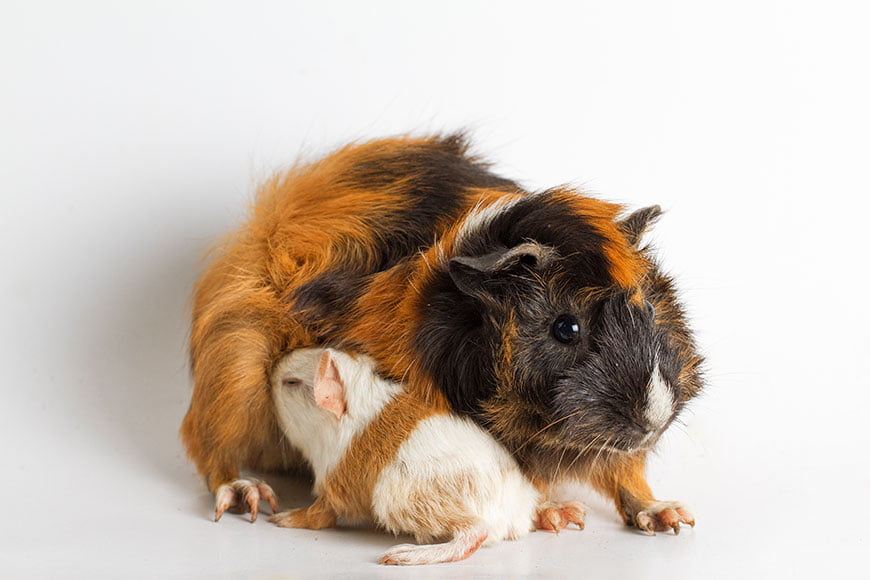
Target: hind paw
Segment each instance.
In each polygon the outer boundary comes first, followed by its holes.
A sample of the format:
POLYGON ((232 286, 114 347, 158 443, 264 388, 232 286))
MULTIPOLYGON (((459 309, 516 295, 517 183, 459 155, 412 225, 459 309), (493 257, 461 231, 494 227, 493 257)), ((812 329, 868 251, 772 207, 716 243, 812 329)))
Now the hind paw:
POLYGON ((274 492, 270 486, 259 480, 251 478, 249 479, 238 479, 229 483, 219 486, 215 493, 215 512, 214 521, 218 522, 226 511, 241 514, 251 512, 251 523, 255 521, 259 512, 259 504, 260 500, 268 501, 273 513, 278 511, 277 499, 274 492))

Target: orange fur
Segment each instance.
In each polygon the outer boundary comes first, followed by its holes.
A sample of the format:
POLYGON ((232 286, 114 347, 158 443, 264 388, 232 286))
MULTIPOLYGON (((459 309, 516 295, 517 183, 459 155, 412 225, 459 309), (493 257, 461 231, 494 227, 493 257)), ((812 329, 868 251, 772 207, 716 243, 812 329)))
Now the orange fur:
POLYGON ((655 501, 651 490, 645 478, 645 452, 631 455, 620 456, 613 458, 600 468, 591 473, 589 479, 593 486, 600 492, 614 501, 619 512, 628 524, 632 524, 636 515, 647 503, 655 501))
POLYGON ((610 274, 615 283, 621 288, 630 289, 637 288, 646 270, 642 261, 628 243, 624 234, 617 225, 617 216, 624 210, 623 206, 589 197, 579 196, 570 190, 559 193, 560 198, 575 208, 576 213, 585 217, 587 221, 602 237, 604 241, 603 246, 604 253, 608 261, 610 274))

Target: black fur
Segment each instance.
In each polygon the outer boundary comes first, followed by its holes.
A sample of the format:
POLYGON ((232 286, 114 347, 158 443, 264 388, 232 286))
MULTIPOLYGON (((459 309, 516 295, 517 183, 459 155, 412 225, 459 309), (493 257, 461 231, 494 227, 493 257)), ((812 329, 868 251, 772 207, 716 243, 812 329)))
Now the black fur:
POLYGON ((430 372, 438 387, 444 392, 453 409, 462 413, 477 415, 480 410, 479 403, 494 394, 496 390, 493 354, 499 346, 500 338, 497 320, 485 315, 478 298, 471 297, 458 290, 453 280, 447 272, 440 272, 426 291, 426 317, 416 336, 416 350, 420 353, 422 365, 430 372))

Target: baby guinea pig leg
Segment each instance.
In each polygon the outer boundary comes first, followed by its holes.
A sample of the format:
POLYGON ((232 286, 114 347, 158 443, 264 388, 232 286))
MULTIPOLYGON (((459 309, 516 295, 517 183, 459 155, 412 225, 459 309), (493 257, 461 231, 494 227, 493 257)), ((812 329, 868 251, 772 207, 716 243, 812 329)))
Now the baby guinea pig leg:
POLYGON ((659 501, 654 498, 650 488, 646 481, 644 465, 645 456, 627 456, 616 464, 592 474, 591 481, 594 487, 615 501, 617 508, 627 525, 633 526, 650 535, 655 535, 655 531, 664 531, 673 530, 675 534, 679 534, 682 523, 694 527, 695 521, 693 514, 681 503, 670 501, 659 501))
POLYGON ((311 529, 313 530, 334 527, 336 525, 337 517, 336 513, 326 501, 319 497, 315 500, 313 504, 307 508, 295 509, 275 514, 269 518, 269 521, 281 527, 311 529))
POLYGON ((380 564, 391 565, 420 565, 459 561, 468 557, 476 551, 487 538, 488 533, 485 527, 475 526, 458 530, 450 541, 440 544, 421 545, 409 544, 402 544, 391 547, 380 560, 380 564))

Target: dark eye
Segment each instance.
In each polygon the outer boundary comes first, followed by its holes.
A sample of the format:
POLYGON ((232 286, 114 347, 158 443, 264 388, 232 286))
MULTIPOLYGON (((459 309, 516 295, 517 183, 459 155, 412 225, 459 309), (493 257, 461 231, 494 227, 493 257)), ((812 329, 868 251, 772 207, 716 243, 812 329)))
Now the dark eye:
POLYGON ((645 301, 645 302, 648 313, 651 318, 654 318, 656 313, 655 308, 652 303, 648 300, 645 301))
POLYGON ((575 317, 570 315, 565 314, 557 317, 553 324, 552 330, 554 338, 560 342, 566 344, 570 344, 576 340, 580 333, 580 327, 579 323, 575 317))

